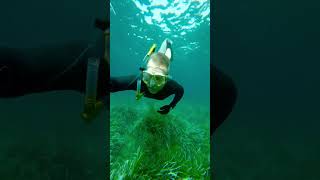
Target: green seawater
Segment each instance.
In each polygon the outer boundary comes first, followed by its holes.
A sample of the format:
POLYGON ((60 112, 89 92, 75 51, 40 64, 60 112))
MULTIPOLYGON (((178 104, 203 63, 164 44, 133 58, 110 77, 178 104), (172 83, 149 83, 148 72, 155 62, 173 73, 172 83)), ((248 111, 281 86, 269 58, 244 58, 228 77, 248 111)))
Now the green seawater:
POLYGON ((105 177, 106 141, 107 130, 105 124, 106 112, 102 113, 94 122, 88 125, 81 119, 80 114, 83 108, 83 99, 80 94, 66 91, 67 92, 56 92, 30 95, 10 100, 1 99, 0 104, 1 108, 1 130, 0 135, 1 139, 0 152, 1 165, 0 174, 1 179, 6 180, 32 179, 37 180, 50 179, 59 180, 57 179, 67 180, 74 179, 85 180, 90 179, 97 180, 105 177))
POLYGON ((210 120, 210 107, 209 103, 210 95, 210 71, 209 67, 210 59, 210 18, 210 1, 172 1, 142 1, 138 0, 132 1, 120 1, 112 0, 110 13, 111 27, 111 77, 137 74, 143 58, 154 42, 159 47, 164 39, 169 37, 173 42, 173 59, 170 71, 172 78, 184 87, 185 93, 183 98, 169 114, 163 116, 156 111, 162 106, 168 104, 172 100, 172 96, 165 100, 160 101, 143 97, 140 101, 135 101, 135 91, 116 92, 111 95, 110 119, 110 137, 111 179, 210 179, 209 167, 210 161, 210 130, 209 126, 210 120))
MULTIPOLYGON (((80 114, 83 110, 84 98, 82 94, 70 91, 56 91, 44 93, 31 94, 21 97, 5 99, 0 98, 0 180, 7 180, 87 180, 105 179, 106 175, 105 163, 107 155, 106 141, 108 132, 106 125, 107 112, 103 113, 89 125, 81 119, 80 114)), ((92 40, 91 35, 94 31, 92 25, 95 17, 102 17, 105 13, 104 5, 105 1, 101 0, 95 1, 62 0, 50 1, 35 0, 31 1, 14 1, 1 2, 0 9, 0 47, 31 48, 36 47, 33 54, 42 53, 42 45, 64 46, 65 43, 84 40, 85 41, 92 40)), ((49 58, 42 61, 47 61, 53 58, 49 58)), ((3 82, 0 83, 1 88, 3 82)))
POLYGON ((214 23, 216 28, 213 40, 215 45, 213 63, 233 78, 238 90, 238 97, 234 110, 223 124, 217 129, 214 139, 214 168, 216 180, 285 180, 314 180, 319 179, 320 145, 319 136, 320 119, 319 108, 320 93, 319 78, 319 41, 320 23, 315 23, 319 17, 319 1, 294 1, 288 0, 278 1, 274 0, 266 1, 243 1, 232 0, 228 1, 219 1, 212 7, 216 9, 214 23))

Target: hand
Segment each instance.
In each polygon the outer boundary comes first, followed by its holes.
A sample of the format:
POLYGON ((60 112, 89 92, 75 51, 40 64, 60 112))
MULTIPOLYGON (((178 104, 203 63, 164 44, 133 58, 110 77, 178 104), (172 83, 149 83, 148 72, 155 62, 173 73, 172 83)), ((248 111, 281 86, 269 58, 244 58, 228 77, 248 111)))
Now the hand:
POLYGON ((162 106, 160 109, 160 110, 157 111, 158 113, 163 114, 168 114, 171 109, 171 106, 169 105, 164 105, 166 106, 162 106))

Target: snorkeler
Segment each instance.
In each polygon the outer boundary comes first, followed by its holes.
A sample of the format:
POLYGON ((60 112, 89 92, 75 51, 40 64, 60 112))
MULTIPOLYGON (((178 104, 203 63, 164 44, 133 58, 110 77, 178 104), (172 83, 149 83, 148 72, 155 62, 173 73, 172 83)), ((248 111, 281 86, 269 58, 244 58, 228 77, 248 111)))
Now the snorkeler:
MULTIPOLYGON (((42 47, 38 49, 17 49, 4 47, 0 47, 0 98, 12 98, 37 93, 61 90, 70 90, 82 93, 86 93, 87 68, 89 58, 95 57, 101 59, 97 71, 97 77, 96 98, 99 100, 108 97, 110 92, 114 92, 126 90, 137 90, 137 99, 142 96, 161 100, 175 93, 175 97, 171 103, 160 108, 159 113, 166 114, 179 102, 183 95, 183 87, 176 82, 170 79, 168 75, 172 54, 170 41, 166 40, 164 45, 160 49, 157 53, 150 54, 150 61, 147 62, 145 69, 141 68, 141 72, 142 76, 136 76, 116 77, 109 78, 109 62, 107 56, 109 50, 108 35, 109 23, 101 20, 97 20, 94 26, 104 31, 104 38, 101 37, 97 43, 91 45, 86 42, 76 42, 60 46, 42 47)), ((213 117, 211 125, 212 133, 217 129, 230 113, 236 100, 236 89, 232 79, 217 69, 211 63, 212 78, 210 78, 213 89, 212 97, 213 102, 212 111, 213 117)))
POLYGON ((157 111, 162 114, 166 114, 170 112, 170 110, 174 108, 183 96, 184 92, 184 88, 179 84, 175 81, 169 78, 169 74, 170 64, 172 61, 172 43, 169 39, 165 39, 162 44, 158 52, 155 53, 155 45, 151 48, 148 54, 149 58, 146 62, 146 66, 140 67, 141 74, 137 75, 132 75, 120 77, 110 77, 110 92, 115 92, 127 90, 136 90, 136 99, 140 99, 142 96, 153 99, 162 100, 170 96, 171 95, 175 95, 171 103, 163 106, 157 111))

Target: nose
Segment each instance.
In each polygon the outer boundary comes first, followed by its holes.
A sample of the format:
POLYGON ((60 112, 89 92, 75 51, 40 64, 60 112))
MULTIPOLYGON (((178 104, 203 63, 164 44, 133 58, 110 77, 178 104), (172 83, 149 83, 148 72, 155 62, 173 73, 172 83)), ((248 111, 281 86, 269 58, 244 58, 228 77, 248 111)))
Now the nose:
POLYGON ((154 79, 153 78, 149 81, 151 82, 149 83, 151 87, 155 86, 155 84, 156 84, 154 79))

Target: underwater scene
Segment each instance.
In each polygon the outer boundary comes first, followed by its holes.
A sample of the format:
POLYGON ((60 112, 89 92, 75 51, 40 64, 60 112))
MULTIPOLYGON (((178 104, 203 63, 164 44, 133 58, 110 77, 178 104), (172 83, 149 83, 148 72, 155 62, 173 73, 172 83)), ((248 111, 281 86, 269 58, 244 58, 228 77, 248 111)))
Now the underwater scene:
POLYGON ((319 1, 309 1, 305 2, 284 0, 280 1, 273 0, 267 1, 244 1, 230 0, 228 1, 220 1, 212 7, 216 9, 214 23, 216 28, 213 33, 215 46, 214 64, 233 78, 238 90, 238 99, 233 111, 225 122, 217 129, 214 139, 214 167, 216 180, 315 180, 320 179, 319 168, 320 157, 319 104, 320 99, 319 72, 319 41, 320 23, 315 23, 319 18, 319 1))
POLYGON ((110 73, 116 90, 110 94, 110 179, 210 179, 210 65, 210 1, 204 0, 161 0, 156 1, 148 0, 132 0, 122 1, 110 0, 110 9, 111 36, 110 43, 110 73), (166 68, 155 71, 154 64, 167 62, 169 58, 170 72, 167 64, 166 68), (132 82, 125 84, 127 77, 133 77, 132 82), (176 97, 178 100, 173 108, 170 106, 176 97), (162 51, 163 44, 168 45, 166 51, 162 51), (158 90, 153 89, 153 81, 157 86, 158 90), (161 56, 161 52, 165 53, 165 57, 161 56), (137 96, 141 90, 142 96, 137 96), (153 44, 157 44, 154 50, 153 44), (160 97, 163 94, 166 98, 160 97), (177 97, 183 95, 181 99, 177 97))
POLYGON ((60 180, 69 180, 73 179, 86 180, 91 179, 96 180, 105 178, 106 142, 106 133, 107 131, 104 120, 107 115, 103 113, 93 123, 89 125, 82 120, 79 113, 83 108, 83 100, 79 95, 72 92, 58 92, 56 93, 47 93, 36 95, 31 95, 11 100, 5 100, 1 99, 0 103, 1 109, 1 120, 2 122, 0 135, 1 139, 1 147, 0 157, 1 161, 0 178, 3 180, 19 180, 24 179, 41 180, 45 179, 60 180))
MULTIPOLYGON (((11 98, 1 94, 0 103, 0 180, 91 180, 106 179, 106 164, 107 138, 108 130, 106 124, 107 111, 102 112, 91 124, 86 124, 80 115, 84 106, 84 95, 73 91, 64 90, 39 93, 33 93, 11 98)), ((27 1, 14 1, 1 2, 0 9, 0 20, 1 24, 0 33, 0 65, 6 49, 29 49, 37 57, 42 55, 46 46, 55 47, 47 57, 40 60, 41 62, 60 61, 53 58, 66 44, 76 41, 90 41, 94 30, 93 23, 94 17, 105 17, 105 11, 103 7, 104 1, 99 1, 57 0, 53 2, 39 0, 27 1)), ((3 87, 3 77, 0 71, 0 93, 3 87)), ((26 69, 22 69, 20 73, 24 73, 26 69)), ((36 65, 30 68, 37 68, 36 65)), ((32 61, 35 59, 26 59, 32 61)))

